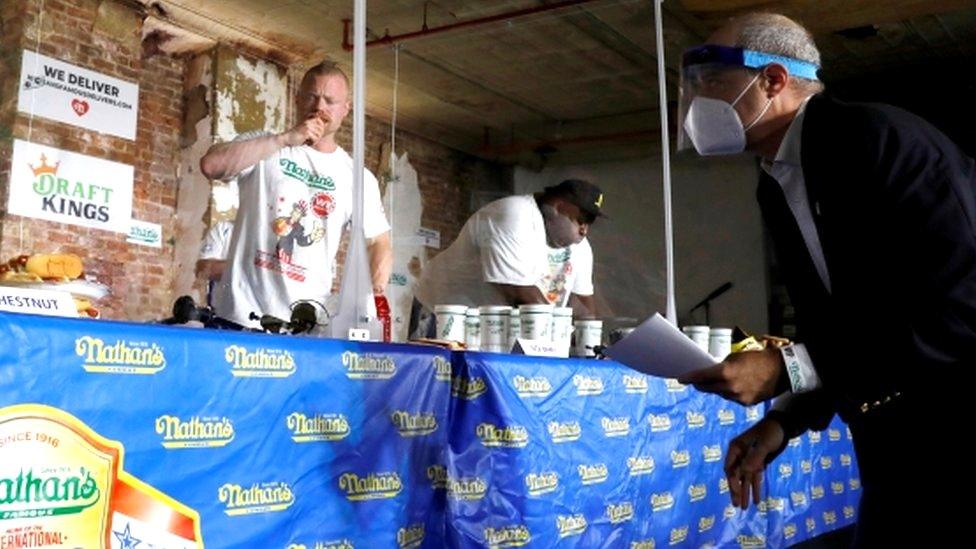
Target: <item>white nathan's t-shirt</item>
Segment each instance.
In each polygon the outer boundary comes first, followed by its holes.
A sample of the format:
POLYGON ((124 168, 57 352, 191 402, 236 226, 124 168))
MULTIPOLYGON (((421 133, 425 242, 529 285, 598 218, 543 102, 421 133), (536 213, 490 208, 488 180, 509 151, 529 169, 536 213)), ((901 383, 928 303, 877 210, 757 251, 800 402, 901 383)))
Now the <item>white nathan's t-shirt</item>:
POLYGON ((544 221, 534 196, 530 194, 507 197, 493 202, 479 210, 468 220, 451 246, 428 263, 422 275, 416 293, 417 299, 428 308, 443 304, 458 304, 472 306, 503 304, 502 296, 491 283, 527 286, 536 285, 550 302, 558 306, 565 306, 571 293, 586 296, 593 294, 592 272, 594 255, 587 239, 563 249, 552 249, 547 244, 544 221))
MULTIPOLYGON (((246 326, 259 327, 258 323, 249 319, 251 313, 268 314, 285 319, 291 318, 291 303, 307 298, 323 303, 331 291, 335 270, 335 260, 343 231, 353 214, 352 191, 353 182, 352 159, 341 147, 332 153, 323 153, 304 145, 297 147, 285 147, 266 159, 240 173, 238 179, 240 202, 231 241, 227 267, 215 293, 215 308, 218 315, 246 326)), ((366 238, 373 238, 390 230, 380 198, 377 179, 366 169, 364 183, 364 231, 366 238)), ((238 140, 251 139, 265 134, 243 134, 238 140)))

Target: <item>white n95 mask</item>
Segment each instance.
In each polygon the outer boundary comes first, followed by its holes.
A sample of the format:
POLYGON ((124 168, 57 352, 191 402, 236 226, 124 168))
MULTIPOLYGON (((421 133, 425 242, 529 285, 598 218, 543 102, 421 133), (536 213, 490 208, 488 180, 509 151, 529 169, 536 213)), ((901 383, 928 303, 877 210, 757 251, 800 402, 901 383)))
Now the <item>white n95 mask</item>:
POLYGON ((771 97, 760 113, 748 126, 744 126, 734 107, 761 75, 761 72, 745 87, 731 104, 722 100, 699 96, 693 98, 686 114, 683 125, 684 130, 699 154, 704 156, 736 154, 744 151, 746 144, 746 132, 750 129, 765 115, 772 103, 771 97))

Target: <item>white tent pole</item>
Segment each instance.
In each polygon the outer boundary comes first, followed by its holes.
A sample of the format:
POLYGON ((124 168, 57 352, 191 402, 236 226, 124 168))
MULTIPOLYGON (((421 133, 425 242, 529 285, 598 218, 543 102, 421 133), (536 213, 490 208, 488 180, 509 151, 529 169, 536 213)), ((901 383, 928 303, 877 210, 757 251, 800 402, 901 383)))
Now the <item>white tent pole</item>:
MULTIPOLYGON (((366 0, 355 0, 354 15, 353 86, 353 171, 354 199, 353 230, 362 232, 364 225, 364 173, 365 151, 365 82, 366 50, 366 0)), ((365 328, 369 314, 362 299, 356 299, 356 327, 365 328)), ((343 281, 347 283, 361 284, 361 281, 343 281)))
POLYGON ((661 4, 665 0, 655 0, 655 22, 659 96, 659 104, 661 135, 662 175, 664 196, 663 200, 665 232, 666 270, 666 317, 672 324, 677 325, 677 320, 675 297, 674 264, 672 211, 670 151, 665 66, 661 4))

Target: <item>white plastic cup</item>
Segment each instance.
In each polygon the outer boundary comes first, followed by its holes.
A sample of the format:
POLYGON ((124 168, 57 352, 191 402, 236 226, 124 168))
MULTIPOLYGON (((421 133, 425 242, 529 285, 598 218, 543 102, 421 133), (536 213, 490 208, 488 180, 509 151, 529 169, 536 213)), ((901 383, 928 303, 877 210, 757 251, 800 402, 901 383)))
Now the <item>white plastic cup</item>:
POLYGON ((682 327, 682 330, 695 344, 705 352, 709 352, 709 338, 710 330, 709 326, 696 325, 682 327))
POLYGON ((488 352, 507 352, 510 313, 512 309, 508 306, 479 306, 480 318, 480 350, 488 352))
POLYGON ((596 356, 594 347, 601 345, 602 339, 602 328, 603 324, 602 320, 578 320, 574 322, 576 343, 574 351, 574 356, 587 358, 596 356))
POLYGON ((563 357, 569 357, 573 333, 573 309, 570 307, 555 307, 553 310, 551 334, 551 341, 561 352, 563 357))
POLYGON ((508 334, 506 346, 504 352, 510 351, 515 344, 520 334, 521 328, 521 319, 519 310, 516 308, 511 308, 509 317, 508 334))
POLYGON ((709 338, 709 353, 718 360, 723 360, 731 353, 732 333, 732 329, 726 328, 711 328, 709 338))
POLYGON ((469 307, 462 305, 436 305, 434 308, 436 319, 437 333, 437 339, 460 342, 465 342, 465 325, 466 313, 469 307))
POLYGON ((519 307, 520 327, 520 337, 524 339, 551 341, 551 331, 553 319, 553 306, 549 304, 527 304, 519 307))
POLYGON ((480 311, 476 308, 468 308, 465 320, 465 345, 467 350, 475 351, 480 350, 481 335, 480 326, 480 311))

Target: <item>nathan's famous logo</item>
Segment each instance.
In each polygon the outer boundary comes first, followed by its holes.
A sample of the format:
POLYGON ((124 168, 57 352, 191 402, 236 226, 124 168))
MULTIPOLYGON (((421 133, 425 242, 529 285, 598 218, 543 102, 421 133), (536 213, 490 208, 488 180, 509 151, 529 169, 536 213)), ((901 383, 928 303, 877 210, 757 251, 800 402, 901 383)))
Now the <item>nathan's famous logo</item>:
POLYGON ((835 481, 831 483, 831 490, 832 494, 836 495, 840 495, 844 493, 845 489, 845 484, 841 481, 835 481))
POLYGON ((476 428, 476 434, 479 438, 484 446, 491 447, 522 448, 528 444, 528 432, 525 427, 516 425, 501 427, 488 423, 481 423, 476 428))
POLYGON ((811 487, 811 499, 814 500, 822 499, 825 495, 825 491, 823 485, 816 485, 811 487))
POLYGON ((626 394, 644 394, 648 392, 649 385, 646 377, 630 375, 624 374, 622 380, 626 394))
POLYGON ((849 482, 849 486, 850 490, 855 491, 861 488, 861 484, 860 480, 855 478, 856 479, 850 479, 849 482))
POLYGON ((834 525, 837 521, 837 516, 835 511, 823 511, 822 515, 825 525, 834 525))
POLYGON ((484 531, 484 539, 486 546, 490 549, 499 549, 509 547, 519 547, 527 544, 533 539, 530 532, 526 525, 512 525, 499 528, 487 527, 484 531))
POLYGON ((620 524, 620 523, 632 520, 634 516, 634 508, 632 502, 623 502, 618 504, 608 504, 606 507, 606 515, 612 524, 620 524))
POLYGON ((647 540, 633 541, 630 545, 630 549, 656 549, 656 542, 652 538, 647 540))
POLYGON ((814 444, 821 442, 822 437, 822 433, 819 431, 811 431, 808 433, 809 443, 814 444))
POLYGON ((698 532, 701 533, 707 532, 713 528, 716 521, 715 515, 708 515, 710 516, 700 517, 698 525, 698 532))
POLYGON ((832 428, 828 430, 828 440, 831 442, 836 442, 840 441, 842 436, 840 430, 832 428))
POLYGON ((278 512, 285 510, 294 503, 294 495, 290 486, 284 482, 269 482, 265 483, 255 483, 247 488, 237 484, 227 483, 218 488, 218 500, 225 505, 224 513, 230 516, 238 516, 252 514, 278 512))
POLYGON ((802 473, 806 474, 810 474, 813 469, 812 460, 801 460, 801 469, 802 473))
POLYGON ((630 476, 637 476, 652 473, 655 467, 655 463, 651 455, 646 456, 628 457, 627 464, 630 476))
POLYGON ((852 464, 852 459, 851 455, 847 454, 841 454, 840 457, 840 462, 842 466, 847 467, 851 466, 852 464))
POLYGON ((385 356, 361 355, 349 351, 343 353, 341 358, 343 366, 347 369, 347 377, 351 379, 361 379, 368 380, 387 379, 392 377, 396 371, 396 365, 392 358, 385 356))
POLYGON ((722 477, 719 479, 718 488, 719 494, 724 494, 729 492, 729 483, 727 477, 722 477))
POLYGON ((46 156, 42 152, 39 165, 28 164, 35 178, 31 189, 41 198, 41 210, 56 214, 105 223, 110 221, 113 188, 87 182, 78 181, 72 182, 65 178, 56 176, 61 163, 48 164, 46 156))
POLYGON ((786 499, 781 497, 775 497, 769 496, 765 501, 767 511, 782 512, 785 510, 786 503, 786 499))
MULTIPOLYGON (((65 467, 54 471, 42 470, 36 471, 32 468, 21 468, 16 475, 11 474, 0 476, 0 520, 23 518, 31 518, 79 514, 100 501, 102 494, 94 472, 84 467, 79 467, 75 470, 65 467)), ((0 535, 0 543, 4 537, 0 535)))
POLYGON ((778 471, 780 478, 788 478, 792 476, 793 472, 793 468, 792 464, 788 463, 781 463, 778 468, 778 471))
POLYGON ((827 456, 822 456, 820 459, 820 463, 821 469, 826 470, 830 469, 832 467, 833 461, 831 457, 827 456))
POLYGON ((845 519, 852 519, 855 515, 856 512, 854 507, 849 505, 843 507, 843 515, 845 519))
POLYGON ((689 410, 686 414, 686 419, 689 429, 693 429, 705 427, 706 423, 706 419, 704 414, 702 413, 691 411, 689 410))
POLYGON ((594 464, 582 464, 578 465, 577 470, 578 474, 583 485, 588 485, 601 483, 607 480, 609 473, 607 465, 603 463, 598 463, 594 464))
POLYGON ((452 371, 452 366, 450 361, 440 356, 434 356, 433 362, 435 369, 435 379, 438 381, 443 381, 447 382, 451 381, 452 371))
POLYGON ((448 478, 446 467, 442 465, 435 464, 427 467, 427 476, 431 483, 432 489, 446 489, 448 478))
POLYGON ((425 537, 425 528, 423 523, 417 523, 398 529, 397 534, 397 544, 399 549, 413 549, 422 545, 425 537))
POLYGON ((162 415, 155 420, 155 432, 162 437, 162 446, 169 449, 215 447, 222 447, 231 442, 235 436, 235 430, 232 421, 226 417, 216 418, 202 418, 193 416, 186 420, 170 415, 162 415))
POLYGON ((687 386, 680 383, 675 379, 669 378, 665 380, 665 385, 668 392, 682 392, 687 390, 687 386))
POLYGON ((803 507, 808 504, 808 500, 805 492, 799 491, 793 491, 790 495, 791 502, 794 507, 803 507))
POLYGON ((320 541, 311 546, 296 543, 288 545, 286 549, 309 549, 310 546, 313 549, 355 549, 354 543, 347 539, 343 539, 339 540, 322 542, 320 541))
POLYGON ((736 543, 739 545, 740 549, 758 549, 766 547, 766 537, 760 534, 751 535, 741 534, 736 537, 736 543))
POLYGON ((286 417, 286 425, 291 433, 292 440, 297 443, 303 443, 325 441, 337 441, 346 438, 351 432, 349 421, 344 414, 315 414, 310 417, 300 412, 293 412, 286 417))
POLYGON ((703 483, 698 484, 694 484, 690 486, 687 491, 688 493, 690 502, 696 502, 704 500, 707 495, 707 486, 703 483))
POLYGON ((736 507, 730 504, 728 504, 723 510, 723 521, 729 520, 735 517, 738 511, 736 507))
POLYGON ((581 435, 581 427, 579 421, 563 422, 552 421, 547 424, 547 429, 551 439, 554 443, 558 443, 578 440, 581 435))
POLYGON ((655 415, 651 413, 648 417, 648 421, 651 427, 651 432, 663 432, 671 430, 671 422, 670 417, 666 414, 655 415))
POLYGON ((759 405, 747 408, 746 415, 746 420, 753 422, 760 420, 760 410, 759 405))
POLYGON ((298 180, 310 187, 321 190, 328 191, 334 191, 336 188, 334 180, 330 177, 320 175, 311 170, 305 168, 294 161, 286 158, 280 158, 279 165, 283 174, 298 180))
POLYGON ((713 445, 703 446, 702 451, 703 458, 706 463, 716 462, 721 460, 722 456, 722 452, 721 445, 713 445))
POLYGON ((724 426, 733 424, 735 421, 735 415, 734 411, 726 409, 720 409, 717 413, 717 417, 719 424, 724 426))
POLYGON ((232 366, 231 372, 234 377, 260 377, 283 378, 292 375, 297 369, 295 360, 290 352, 284 350, 260 348, 252 351, 242 346, 232 345, 225 348, 225 360, 232 366))
POLYGON ((390 414, 391 421, 399 433, 403 437, 412 437, 429 435, 438 429, 438 423, 433 413, 425 412, 414 414, 404 411, 397 410, 390 414))
POLYGON ((517 393, 521 397, 544 397, 549 395, 552 391, 552 385, 548 378, 540 376, 529 378, 519 375, 517 375, 511 379, 517 393))
POLYGON ((581 534, 588 528, 588 522, 583 514, 575 514, 571 515, 557 515, 557 527, 560 538, 581 534))
POLYGON ((466 478, 454 478, 448 477, 446 484, 447 493, 448 497, 459 500, 478 500, 483 498, 487 492, 488 487, 487 483, 484 479, 476 477, 466 478))
POLYGON ((789 447, 794 448, 798 447, 802 444, 802 440, 801 437, 797 436, 789 440, 788 445, 789 447))
POLYGON ((594 395, 599 395, 603 393, 604 389, 604 384, 602 379, 598 377, 592 377, 578 374, 573 376, 572 382, 576 389, 577 395, 581 396, 594 395))
POLYGON ((674 450, 671 452, 672 468, 679 468, 688 466, 690 463, 690 452, 687 450, 677 451, 679 450, 674 450))
POLYGON ((686 526, 671 528, 669 539, 669 545, 676 545, 682 543, 686 541, 688 534, 689 528, 690 527, 686 526))
POLYGON ((161 347, 155 343, 126 341, 118 340, 108 344, 102 339, 89 336, 84 336, 75 340, 75 351, 78 356, 83 357, 83 367, 87 372, 96 373, 143 374, 154 374, 166 367, 166 357, 161 347))
POLYGON ((403 489, 402 481, 396 472, 371 473, 363 478, 352 472, 348 472, 341 475, 339 479, 339 486, 346 494, 346 498, 351 501, 361 501, 379 499, 388 499, 396 497, 403 489))
POLYGON ((796 524, 792 523, 789 523, 784 526, 784 539, 788 540, 793 539, 796 535, 798 530, 796 524))
POLYGON ((817 525, 816 526, 816 521, 813 517, 809 517, 805 520, 805 524, 806 528, 808 534, 812 532, 816 529, 817 525))
POLYGON ((656 493, 652 494, 650 499, 651 505, 653 511, 661 511, 671 509, 674 505, 674 498, 670 492, 663 492, 661 493, 656 493))
POLYGON ((605 437, 615 437, 628 435, 630 431, 630 417, 617 417, 613 418, 609 417, 603 417, 601 420, 601 425, 604 431, 605 437))
POLYGON ((559 476, 556 472, 551 471, 547 472, 526 474, 524 481, 530 496, 536 496, 555 491, 558 487, 559 481, 559 476))
POLYGON ((487 390, 487 384, 484 378, 478 377, 472 378, 468 378, 460 376, 456 376, 452 378, 452 396, 467 400, 473 400, 484 394, 487 390))

